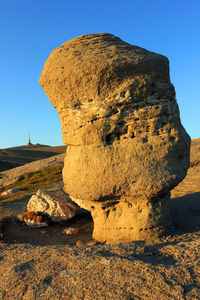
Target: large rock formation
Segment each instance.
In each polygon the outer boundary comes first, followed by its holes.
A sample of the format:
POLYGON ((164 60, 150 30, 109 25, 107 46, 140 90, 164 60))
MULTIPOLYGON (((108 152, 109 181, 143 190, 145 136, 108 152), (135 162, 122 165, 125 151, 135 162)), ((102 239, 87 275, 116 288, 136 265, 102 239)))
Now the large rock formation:
POLYGON ((189 164, 189 157, 190 139, 181 124, 178 106, 175 96, 175 91, 169 77, 169 63, 166 57, 126 43, 117 37, 109 34, 91 34, 72 39, 53 51, 44 66, 40 80, 40 84, 44 89, 51 102, 57 110, 61 121, 64 143, 68 145, 65 160, 63 175, 65 190, 73 200, 81 206, 91 211, 94 221, 94 229, 93 236, 97 241, 118 242, 145 239, 152 235, 158 235, 167 229, 171 224, 168 209, 168 202, 170 195, 170 190, 174 187, 185 177, 189 164))

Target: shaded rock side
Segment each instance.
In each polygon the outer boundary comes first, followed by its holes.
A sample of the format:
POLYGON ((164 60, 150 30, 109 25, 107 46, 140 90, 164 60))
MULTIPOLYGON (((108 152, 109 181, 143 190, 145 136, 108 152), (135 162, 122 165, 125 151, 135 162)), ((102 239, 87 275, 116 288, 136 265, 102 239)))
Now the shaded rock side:
MULTIPOLYGON (((174 88, 170 81, 169 74, 169 63, 166 57, 129 44, 110 34, 93 34, 72 39, 53 51, 44 66, 40 80, 40 84, 44 89, 51 102, 57 110, 62 124, 63 140, 68 146, 66 153, 63 172, 65 190, 73 200, 92 211, 95 207, 95 213, 93 212, 94 224, 98 213, 102 212, 98 202, 105 203, 113 197, 118 197, 122 203, 125 196, 129 198, 128 203, 142 202, 150 203, 168 195, 170 190, 174 187, 185 177, 189 164, 189 157, 190 139, 181 124, 174 88)), ((127 228, 127 235, 129 240, 139 239, 140 233, 132 233, 130 238, 127 228)), ((121 214, 116 214, 116 218, 112 219, 113 224, 119 220, 121 214)), ((105 240, 109 240, 109 232, 105 238, 105 240)), ((126 239, 123 232, 121 240, 126 239)), ((93 229, 96 233, 99 225, 93 229)), ((127 207, 122 214, 124 220, 125 212, 127 207)), ((156 229, 156 221, 153 225, 156 229)))

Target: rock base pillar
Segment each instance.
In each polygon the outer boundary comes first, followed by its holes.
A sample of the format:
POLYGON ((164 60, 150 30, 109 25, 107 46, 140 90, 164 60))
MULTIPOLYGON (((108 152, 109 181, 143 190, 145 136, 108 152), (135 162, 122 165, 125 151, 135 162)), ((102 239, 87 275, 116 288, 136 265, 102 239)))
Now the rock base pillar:
POLYGON ((170 197, 170 193, 152 202, 138 201, 130 202, 130 199, 120 199, 120 201, 107 201, 101 204, 101 203, 96 204, 91 208, 91 212, 94 222, 93 239, 100 242, 112 243, 116 243, 151 239, 156 238, 172 229, 172 223, 169 211, 168 201, 170 197))

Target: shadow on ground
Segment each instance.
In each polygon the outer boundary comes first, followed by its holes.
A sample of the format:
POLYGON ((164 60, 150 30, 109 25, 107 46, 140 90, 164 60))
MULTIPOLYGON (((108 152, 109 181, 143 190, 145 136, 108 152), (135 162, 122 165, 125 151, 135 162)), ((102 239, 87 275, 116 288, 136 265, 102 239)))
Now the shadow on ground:
POLYGON ((68 244, 71 245, 75 245, 79 241, 85 243, 91 241, 92 237, 93 225, 91 214, 85 212, 79 214, 71 220, 60 223, 55 223, 50 226, 41 228, 32 228, 24 223, 21 223, 16 216, 5 217, 1 220, 3 237, 3 242, 11 244, 14 243, 29 243, 33 245, 38 245, 42 246, 51 245, 64 245, 68 244), (78 228, 78 234, 70 236, 63 233, 64 228, 65 229, 70 227, 78 228))
POLYGON ((108 250, 104 251, 100 251, 96 254, 98 254, 103 257, 107 258, 111 257, 115 257, 121 259, 127 260, 131 262, 135 261, 139 261, 147 263, 155 266, 161 264, 167 266, 173 265, 177 262, 176 261, 172 255, 163 255, 159 250, 166 246, 167 245, 174 245, 178 242, 167 242, 159 244, 153 245, 149 246, 145 246, 145 242, 140 241, 138 242, 134 242, 135 249, 134 250, 131 254, 126 254, 122 255, 108 250))
MULTIPOLYGON (((31 228, 28 226, 19 222, 16 216, 5 216, 1 218, 3 237, 3 241, 7 243, 27 243, 44 246, 45 245, 75 245, 79 241, 86 243, 92 239, 93 223, 91 214, 85 211, 80 213, 70 221, 67 221, 60 224, 56 223, 46 228, 31 228), (73 226, 79 229, 78 234, 74 236, 69 236, 63 233, 63 229, 73 226)), ((200 192, 189 194, 183 197, 175 198, 170 200, 170 209, 172 218, 174 225, 174 230, 172 234, 181 235, 185 233, 192 233, 200 230, 200 192)), ((159 263, 160 257, 159 253, 156 254, 154 250, 147 247, 142 256, 142 260, 153 261, 155 263, 159 263)), ((19 207, 16 206, 16 211, 26 205, 28 198, 27 198, 19 202, 19 207)), ((172 258, 168 257, 166 259, 166 264, 173 264, 174 262, 172 258)), ((131 256, 125 258, 131 260, 136 258, 131 256)), ((10 205, 13 208, 13 204, 8 204, 8 209, 10 205)))
POLYGON ((175 198, 170 200, 170 210, 173 222, 175 227, 175 231, 176 231, 184 233, 191 233, 200 230, 200 192, 196 192, 196 193, 189 194, 181 197, 175 198))

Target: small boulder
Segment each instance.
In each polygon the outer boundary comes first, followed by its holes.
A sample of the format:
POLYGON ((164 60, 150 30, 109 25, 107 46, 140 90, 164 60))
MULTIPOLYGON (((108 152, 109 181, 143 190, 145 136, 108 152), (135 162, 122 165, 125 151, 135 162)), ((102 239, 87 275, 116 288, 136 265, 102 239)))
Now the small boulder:
POLYGON ((82 246, 83 244, 83 242, 79 240, 76 242, 76 246, 82 246))
POLYGON ((1 193, 1 196, 7 196, 21 191, 21 189, 19 188, 12 188, 14 189, 10 189, 1 193))
POLYGON ((19 220, 22 222, 26 223, 28 226, 35 227, 46 227, 52 223, 52 222, 48 216, 48 215, 45 214, 40 212, 30 211, 28 211, 22 215, 19 216, 19 220))
POLYGON ((78 206, 74 203, 71 201, 67 199, 67 196, 59 197, 52 192, 47 191, 43 190, 38 190, 37 194, 32 196, 28 203, 27 207, 28 211, 33 211, 42 212, 48 214, 52 220, 52 221, 57 222, 59 222, 63 220, 67 220, 72 218, 76 215, 78 210, 78 206))
POLYGON ((78 230, 79 232, 78 228, 69 227, 69 228, 64 229, 63 232, 64 234, 69 235, 74 235, 78 234, 78 230))

